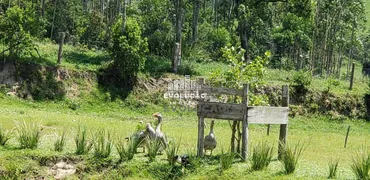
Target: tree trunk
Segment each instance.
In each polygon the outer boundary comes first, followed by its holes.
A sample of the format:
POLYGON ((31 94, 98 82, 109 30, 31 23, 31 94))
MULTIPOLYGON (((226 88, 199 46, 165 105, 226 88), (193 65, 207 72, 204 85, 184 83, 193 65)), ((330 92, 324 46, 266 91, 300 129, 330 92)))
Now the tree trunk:
POLYGON ((198 22, 200 6, 200 0, 194 0, 193 16, 192 33, 192 37, 193 45, 195 44, 197 40, 198 26, 198 22))
POLYGON ((42 0, 42 6, 41 10, 42 8, 41 14, 42 18, 44 18, 45 8, 45 0, 42 0))
POLYGON ((177 73, 178 71, 178 67, 181 62, 181 39, 182 25, 183 7, 183 0, 173 0, 176 13, 175 33, 175 40, 174 45, 175 43, 174 57, 172 63, 172 69, 174 73, 177 73))
POLYGON ((123 21, 122 26, 122 32, 125 32, 126 20, 126 0, 123 0, 122 16, 122 23, 123 21))
POLYGON ((65 32, 61 32, 60 35, 59 49, 58 54, 58 59, 57 64, 60 65, 62 61, 63 46, 65 38, 65 32))
POLYGON ((57 2, 59 0, 55 0, 54 7, 53 18, 51 30, 50 39, 52 39, 53 35, 54 24, 56 12, 57 2))

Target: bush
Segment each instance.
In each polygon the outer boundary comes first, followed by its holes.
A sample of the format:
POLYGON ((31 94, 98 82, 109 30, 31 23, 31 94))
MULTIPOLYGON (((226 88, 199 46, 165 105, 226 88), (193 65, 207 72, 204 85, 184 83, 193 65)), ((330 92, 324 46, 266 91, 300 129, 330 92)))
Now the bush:
POLYGON ((294 74, 292 79, 290 83, 291 87, 293 88, 293 92, 294 96, 298 102, 303 102, 306 94, 307 94, 308 90, 308 88, 311 84, 312 78, 310 72, 304 72, 302 69, 294 74))
POLYGON ((272 159, 273 146, 268 144, 268 142, 263 142, 258 144, 253 148, 252 159, 252 170, 261 170, 267 167, 271 161, 272 159))
POLYGON ((176 161, 174 158, 178 153, 179 148, 180 144, 181 143, 177 143, 174 141, 170 141, 172 142, 169 142, 168 146, 165 150, 167 157, 167 159, 169 163, 171 166, 175 165, 176 161))
POLYGON ((76 135, 75 139, 76 149, 75 153, 76 155, 80 155, 87 154, 92 148, 94 143, 93 142, 89 142, 87 138, 87 133, 85 128, 78 127, 77 135, 76 135))
POLYGON ((355 174, 356 178, 357 179, 361 179, 366 180, 370 179, 369 173, 370 167, 370 154, 362 150, 361 152, 357 153, 357 156, 352 160, 351 169, 354 174, 355 174))
POLYGON ((158 139, 153 139, 151 140, 147 139, 147 145, 149 161, 151 162, 155 161, 157 154, 162 144, 160 140, 158 139))
POLYGON ((65 130, 60 137, 55 141, 54 146, 54 151, 58 151, 59 152, 63 151, 66 141, 65 136, 65 130))
POLYGON ((230 168, 231 167, 233 162, 235 158, 235 153, 231 152, 224 153, 224 151, 222 150, 220 158, 220 168, 221 172, 222 172, 230 168))
POLYGON ((147 39, 142 39, 141 36, 142 32, 137 22, 134 18, 127 18, 126 24, 124 30, 122 30, 122 18, 119 18, 115 24, 113 28, 113 45, 110 49, 111 55, 114 61, 113 65, 118 71, 114 72, 117 76, 119 78, 117 82, 124 83, 120 85, 123 87, 126 85, 133 85, 138 72, 144 68, 146 58, 145 55, 148 51, 147 39))
POLYGON ((33 149, 37 148, 40 137, 40 131, 39 127, 35 124, 27 124, 26 122, 22 122, 24 123, 18 124, 16 126, 18 133, 18 140, 22 149, 33 149))
POLYGON ((94 156, 97 158, 105 158, 109 157, 113 145, 111 140, 111 136, 109 131, 106 132, 105 130, 100 130, 95 134, 94 139, 96 140, 94 144, 94 156))
POLYGON ((338 160, 335 161, 331 160, 328 164, 329 169, 329 173, 328 177, 329 179, 336 178, 338 164, 338 160))
POLYGON ((307 147, 306 145, 305 147, 305 143, 299 143, 292 147, 287 144, 282 144, 281 147, 283 147, 282 154, 281 158, 282 157, 281 161, 284 166, 285 172, 288 174, 290 174, 294 172, 298 164, 299 157, 300 157, 302 153, 307 147))
POLYGON ((132 160, 134 156, 139 143, 137 138, 132 138, 128 141, 127 146, 127 148, 125 144, 126 144, 125 140, 119 139, 116 143, 115 145, 120 158, 120 162, 127 160, 132 160))

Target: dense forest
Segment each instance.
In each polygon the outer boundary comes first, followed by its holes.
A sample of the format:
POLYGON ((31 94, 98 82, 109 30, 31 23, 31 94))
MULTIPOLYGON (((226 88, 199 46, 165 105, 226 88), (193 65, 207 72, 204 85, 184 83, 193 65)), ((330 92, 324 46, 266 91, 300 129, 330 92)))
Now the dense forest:
POLYGON ((0 0, 0 42, 3 46, 1 54, 13 60, 29 56, 37 56, 38 48, 35 42, 49 39, 57 44, 61 42, 93 49, 99 49, 109 52, 113 60, 110 71, 123 82, 131 83, 131 79, 143 68, 148 54, 168 59, 172 65, 172 71, 177 73, 185 61, 209 62, 214 61, 226 61, 225 55, 228 50, 243 54, 240 58, 247 63, 253 62, 257 57, 266 53, 271 54, 266 64, 271 68, 290 70, 298 70, 303 69, 311 72, 314 76, 342 78, 348 77, 352 60, 357 60, 362 63, 368 61, 368 50, 370 46, 370 35, 366 28, 365 6, 363 0, 262 0, 174 0, 168 1, 158 0, 0 0), (341 67, 347 67, 345 73, 341 67))

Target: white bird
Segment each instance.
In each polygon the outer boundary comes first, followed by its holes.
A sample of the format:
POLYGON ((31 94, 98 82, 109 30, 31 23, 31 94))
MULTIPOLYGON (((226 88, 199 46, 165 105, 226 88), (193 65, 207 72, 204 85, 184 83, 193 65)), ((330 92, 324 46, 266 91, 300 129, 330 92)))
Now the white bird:
POLYGON ((213 129, 214 125, 214 120, 212 120, 211 123, 210 127, 210 131, 209 135, 205 136, 204 141, 204 148, 205 152, 208 150, 210 150, 211 152, 210 154, 212 155, 212 150, 213 151, 216 147, 217 143, 214 133, 213 129))
POLYGON ((165 134, 162 132, 161 131, 162 117, 160 113, 156 113, 152 115, 158 119, 158 123, 155 130, 155 138, 160 140, 162 143, 164 147, 165 148, 166 148, 168 144, 165 134))
POLYGON ((156 137, 155 133, 156 135, 155 129, 154 131, 153 126, 152 128, 150 123, 147 123, 146 126, 146 131, 148 134, 150 139, 154 139, 156 137))

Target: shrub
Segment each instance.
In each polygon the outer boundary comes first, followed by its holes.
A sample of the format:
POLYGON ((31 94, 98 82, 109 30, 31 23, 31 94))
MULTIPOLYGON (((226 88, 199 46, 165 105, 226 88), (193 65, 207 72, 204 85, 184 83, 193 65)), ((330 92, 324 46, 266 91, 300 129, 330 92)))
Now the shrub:
POLYGON ((10 139, 10 134, 9 136, 8 132, 6 132, 0 125, 0 146, 4 146, 9 139, 10 139))
POLYGON ((65 130, 60 137, 55 141, 54 146, 54 150, 59 152, 63 151, 66 141, 65 136, 65 130))
POLYGON ((119 139, 116 143, 115 145, 120 158, 120 162, 127 160, 132 160, 135 154, 138 144, 139 143, 137 138, 132 138, 128 141, 127 146, 127 148, 125 144, 126 144, 125 140, 119 139))
POLYGON ((370 179, 369 173, 370 167, 370 154, 364 151, 362 151, 356 154, 358 155, 352 160, 351 169, 352 171, 355 175, 357 179, 362 179, 366 180, 370 179))
POLYGON ((299 142, 293 147, 292 147, 287 144, 282 144, 281 147, 283 147, 281 159, 281 161, 287 174, 290 174, 294 172, 298 164, 299 157, 300 157, 302 153, 307 147, 306 145, 305 147, 305 143, 301 143, 299 142))
POLYGON ((153 139, 151 140, 147 139, 147 145, 149 161, 151 162, 155 160, 158 152, 162 144, 160 140, 158 139, 153 139))
POLYGON ((106 132, 105 130, 99 130, 95 135, 94 139, 96 140, 94 144, 94 156, 97 158, 105 158, 109 157, 113 145, 111 140, 111 136, 109 131, 106 132))
POLYGON ((294 93, 296 99, 300 102, 302 102, 303 101, 305 96, 308 91, 308 86, 312 85, 311 84, 312 78, 310 72, 304 72, 302 69, 294 74, 290 84, 293 89, 293 93, 294 93))
POLYGON ((220 168, 221 172, 222 172, 230 168, 231 167, 233 162, 235 158, 235 153, 232 152, 228 152, 226 153, 222 150, 220 158, 220 168))
POLYGON ((177 154, 179 149, 180 143, 176 143, 175 141, 170 141, 172 142, 169 142, 168 146, 165 150, 167 157, 167 159, 170 165, 172 166, 176 163, 176 159, 175 161, 174 158, 177 154))
POLYGON ((253 148, 252 159, 252 170, 261 170, 267 167, 271 161, 272 159, 273 146, 268 144, 268 142, 263 142, 258 144, 253 148))
POLYGON ((35 124, 28 124, 25 122, 21 123, 16 125, 16 126, 18 133, 18 140, 22 149, 33 149, 37 148, 40 137, 40 132, 39 127, 35 124))
POLYGON ((75 153, 76 155, 80 155, 87 154, 92 148, 94 143, 87 140, 87 133, 85 128, 78 127, 78 131, 76 136, 75 139, 76 149, 75 153))
POLYGON ((339 161, 337 160, 335 161, 331 160, 328 164, 329 169, 329 173, 328 178, 331 179, 336 177, 338 164, 339 161))

